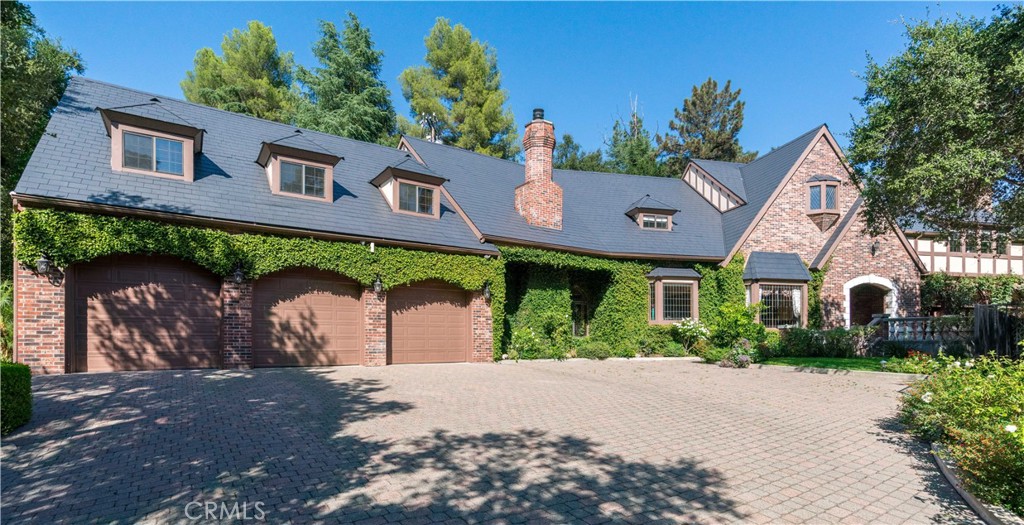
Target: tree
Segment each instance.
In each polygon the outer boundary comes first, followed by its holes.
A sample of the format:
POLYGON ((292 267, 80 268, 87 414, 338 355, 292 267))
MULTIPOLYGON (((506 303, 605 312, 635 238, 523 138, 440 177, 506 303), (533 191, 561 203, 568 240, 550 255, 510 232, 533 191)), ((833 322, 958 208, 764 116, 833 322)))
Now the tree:
POLYGON ((606 165, 610 171, 629 174, 659 176, 667 175, 663 166, 658 161, 658 150, 649 131, 644 128, 643 121, 635 108, 635 102, 629 121, 625 122, 621 119, 617 120, 613 126, 612 135, 606 145, 607 160, 606 165))
POLYGON ((871 227, 878 232, 894 221, 904 227, 915 220, 952 235, 992 218, 1024 235, 1024 24, 1024 6, 1003 7, 990 21, 960 17, 906 25, 907 46, 904 52, 879 65, 869 57, 864 79, 867 88, 860 102, 866 114, 853 125, 849 158, 863 187, 866 217, 871 227))
POLYGON ((303 96, 296 115, 296 123, 302 127, 368 142, 390 143, 396 128, 396 114, 390 99, 391 93, 380 77, 383 52, 374 49, 370 31, 362 25, 354 14, 349 12, 341 34, 332 22, 320 21, 321 39, 313 46, 313 52, 321 67, 311 71, 300 65, 296 77, 304 87, 303 96))
POLYGON ((3 48, 0 52, 0 174, 0 185, 2 189, 0 223, 3 241, 0 247, 0 278, 11 279, 13 267, 11 235, 11 204, 9 194, 15 187, 27 163, 49 120, 52 111, 63 95, 72 74, 84 72, 84 65, 78 53, 61 45, 60 41, 47 37, 45 31, 37 25, 29 7, 19 2, 10 1, 0 3, 0 44, 3 48))
POLYGON ((600 149, 591 152, 587 152, 583 150, 582 146, 575 141, 571 134, 563 134, 554 151, 553 166, 558 169, 601 172, 605 172, 609 171, 604 164, 602 153, 600 149))
POLYGON ((221 47, 222 56, 218 57, 211 48, 203 48, 198 51, 194 60, 194 70, 186 72, 186 79, 180 83, 187 100, 217 108, 280 122, 289 122, 293 120, 297 98, 292 90, 294 67, 292 53, 279 51, 271 28, 257 21, 250 21, 244 31, 236 29, 224 37, 221 47))
POLYGON ((735 162, 749 162, 757 158, 757 151, 746 152, 740 145, 737 137, 742 127, 745 103, 739 100, 741 89, 733 91, 729 80, 720 91, 716 80, 709 78, 701 86, 693 86, 690 98, 684 100, 682 109, 675 109, 674 119, 669 122, 669 127, 677 136, 668 135, 657 138, 661 150, 667 157, 666 164, 669 171, 674 174, 681 174, 686 161, 691 158, 735 162))
POLYGON ((515 158, 519 152, 513 114, 505 107, 508 95, 501 87, 501 78, 494 49, 486 44, 472 38, 470 31, 460 23, 454 26, 445 18, 438 18, 425 41, 427 52, 425 59, 427 65, 410 67, 401 73, 400 79, 404 96, 411 106, 411 113, 417 122, 426 115, 437 121, 436 128, 443 143, 505 159, 515 158))

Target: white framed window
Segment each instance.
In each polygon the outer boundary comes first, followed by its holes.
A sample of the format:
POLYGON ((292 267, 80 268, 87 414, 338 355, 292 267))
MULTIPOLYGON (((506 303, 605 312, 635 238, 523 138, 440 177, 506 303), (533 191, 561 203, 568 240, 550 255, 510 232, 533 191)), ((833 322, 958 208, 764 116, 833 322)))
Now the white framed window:
POLYGON ((667 215, 651 214, 641 214, 640 224, 643 229, 666 230, 670 230, 670 219, 667 215))
POLYGON ((325 198, 326 169, 320 167, 284 161, 280 161, 280 191, 282 192, 319 198, 325 198))
POLYGON ((184 142, 161 137, 132 132, 124 131, 123 138, 122 167, 172 175, 184 175, 184 142))
POLYGON ((434 189, 429 187, 404 182, 400 182, 398 189, 398 210, 420 214, 431 215, 435 215, 435 202, 434 189))

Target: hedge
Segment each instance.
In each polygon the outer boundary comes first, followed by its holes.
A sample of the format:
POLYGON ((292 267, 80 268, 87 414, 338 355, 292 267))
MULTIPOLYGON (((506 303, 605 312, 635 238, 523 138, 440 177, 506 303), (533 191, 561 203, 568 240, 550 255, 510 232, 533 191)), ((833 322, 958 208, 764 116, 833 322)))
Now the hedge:
POLYGON ((15 214, 14 237, 17 261, 30 267, 45 253, 59 268, 113 254, 157 254, 174 256, 194 263, 220 276, 229 276, 240 265, 248 278, 256 278, 290 267, 311 267, 338 273, 369 287, 379 275, 385 290, 404 284, 431 279, 441 280, 467 290, 480 290, 486 285, 490 285, 494 335, 494 354, 499 355, 504 326, 505 279, 503 262, 494 257, 440 253, 392 247, 378 247, 371 253, 369 246, 358 243, 228 232, 221 230, 172 224, 140 219, 86 214, 46 209, 28 209, 15 214))
POLYGON ((0 434, 5 435, 29 421, 31 417, 32 404, 31 393, 31 372, 28 366, 20 363, 0 362, 0 434))
POLYGON ((959 277, 939 272, 923 276, 921 290, 922 310, 927 311, 937 311, 949 314, 962 314, 975 303, 992 304, 1024 304, 1024 277, 1011 275, 968 277, 959 277))

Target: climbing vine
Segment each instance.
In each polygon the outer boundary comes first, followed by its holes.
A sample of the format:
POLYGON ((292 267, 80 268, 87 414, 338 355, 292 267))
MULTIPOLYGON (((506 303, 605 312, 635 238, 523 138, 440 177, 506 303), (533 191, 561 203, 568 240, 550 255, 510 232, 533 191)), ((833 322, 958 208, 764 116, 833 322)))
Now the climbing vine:
POLYGON ((496 258, 422 251, 393 247, 378 247, 372 253, 368 246, 357 243, 253 234, 237 234, 215 229, 172 224, 140 219, 94 215, 46 209, 28 209, 16 214, 14 232, 17 261, 30 267, 45 253, 59 268, 113 254, 157 254, 174 256, 194 263, 220 276, 230 275, 240 265, 247 277, 254 279, 290 267, 311 267, 338 273, 369 287, 379 275, 385 289, 418 281, 434 279, 441 280, 467 290, 477 291, 489 284, 494 328, 495 354, 499 355, 504 326, 505 279, 503 262, 496 258))
POLYGON ((810 270, 811 280, 808 284, 808 328, 815 329, 822 329, 824 322, 822 303, 822 289, 828 268, 828 262, 823 267, 817 270, 810 270))

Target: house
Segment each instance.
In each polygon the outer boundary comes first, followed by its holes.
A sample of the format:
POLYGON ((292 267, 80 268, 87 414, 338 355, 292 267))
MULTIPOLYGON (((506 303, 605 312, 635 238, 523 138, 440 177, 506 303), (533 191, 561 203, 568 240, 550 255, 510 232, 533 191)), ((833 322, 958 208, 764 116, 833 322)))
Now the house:
POLYGON ((574 334, 627 334, 640 323, 668 323, 701 315, 701 280, 709 271, 743 257, 747 301, 763 303, 759 321, 772 328, 807 324, 812 272, 821 272, 822 319, 829 326, 865 324, 873 314, 916 312, 920 277, 927 269, 901 230, 869 237, 859 214, 861 200, 843 155, 826 125, 819 126, 748 164, 693 160, 679 179, 553 170, 554 126, 538 109, 524 129, 524 165, 405 136, 396 150, 77 77, 72 79, 14 192, 20 236, 16 236, 15 313, 16 359, 43 373, 172 368, 394 364, 492 360, 501 347, 509 312, 533 290, 556 290, 569 311, 574 334), (612 304, 621 290, 637 291, 638 279, 646 296, 628 304, 612 304))

